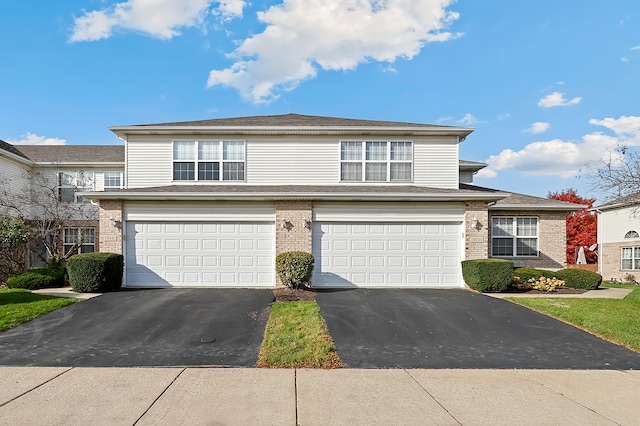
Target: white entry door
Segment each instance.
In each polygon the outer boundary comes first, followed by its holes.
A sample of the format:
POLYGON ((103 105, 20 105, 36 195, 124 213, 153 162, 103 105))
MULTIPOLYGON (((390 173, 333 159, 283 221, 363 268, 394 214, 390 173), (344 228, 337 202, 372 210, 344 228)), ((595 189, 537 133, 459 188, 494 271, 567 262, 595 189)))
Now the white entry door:
POLYGON ((315 222, 313 228, 313 251, 315 262, 312 284, 317 287, 337 287, 354 286, 373 287, 377 286, 420 287, 461 287, 460 265, 462 241, 460 223, 361 223, 315 222))
POLYGON ((126 251, 125 268, 126 286, 136 287, 181 286, 219 286, 242 287, 275 286, 274 263, 274 238, 275 228, 273 222, 208 222, 204 223, 190 222, 140 222, 127 222, 126 231, 126 251))

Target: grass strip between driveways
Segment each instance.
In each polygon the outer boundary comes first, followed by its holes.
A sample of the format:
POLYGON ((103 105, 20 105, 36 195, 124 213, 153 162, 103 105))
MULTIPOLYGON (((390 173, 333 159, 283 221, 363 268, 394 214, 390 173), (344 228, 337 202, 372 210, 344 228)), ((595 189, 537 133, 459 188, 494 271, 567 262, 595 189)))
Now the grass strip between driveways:
POLYGON ((294 301, 292 302, 277 302, 272 305, 269 319, 266 326, 265 335, 261 348, 257 366, 272 368, 336 368, 341 366, 335 347, 317 303, 313 301, 294 301))
POLYGON ((4 331, 70 304, 75 303, 78 299, 57 297, 30 293, 30 290, 18 289, 0 289, 0 332, 4 331))
POLYGON ((635 351, 640 352, 640 295, 640 287, 629 285, 615 285, 619 288, 630 288, 635 290, 624 299, 593 299, 571 298, 507 298, 511 301, 528 307, 545 314, 569 323, 613 342, 627 347, 635 351))

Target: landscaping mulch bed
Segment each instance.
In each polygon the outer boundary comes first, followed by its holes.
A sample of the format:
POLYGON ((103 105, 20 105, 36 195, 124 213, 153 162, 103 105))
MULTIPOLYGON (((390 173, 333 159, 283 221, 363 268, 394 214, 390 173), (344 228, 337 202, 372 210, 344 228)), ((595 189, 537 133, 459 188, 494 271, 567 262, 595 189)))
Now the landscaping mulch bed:
POLYGON ((280 287, 273 290, 274 295, 276 299, 276 302, 291 301, 315 301, 316 291, 313 289, 292 289, 284 287, 280 287))

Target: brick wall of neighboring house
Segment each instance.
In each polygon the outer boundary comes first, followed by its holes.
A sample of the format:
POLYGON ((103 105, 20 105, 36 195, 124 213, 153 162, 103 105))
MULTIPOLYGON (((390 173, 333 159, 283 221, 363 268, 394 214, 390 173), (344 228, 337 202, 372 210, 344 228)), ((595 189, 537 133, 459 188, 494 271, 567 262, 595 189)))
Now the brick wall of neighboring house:
POLYGON ((489 230, 490 226, 488 216, 487 203, 482 201, 470 201, 465 203, 465 259, 486 259, 489 255, 489 230), (474 217, 478 220, 475 228, 472 227, 474 217))
MULTIPOLYGON (((292 251, 312 252, 312 231, 311 227, 312 209, 312 201, 275 201, 276 216, 275 220, 276 230, 276 256, 281 253, 292 251), (306 218, 308 222, 306 229, 303 225, 303 218, 306 218), (284 227, 281 225, 284 217, 284 227)), ((280 279, 276 275, 276 286, 282 286, 280 279)))
POLYGON ((99 251, 122 254, 122 201, 118 200, 102 200, 100 201, 99 244, 99 251), (114 218, 116 226, 112 226, 111 223, 110 218, 114 218))
POLYGON ((622 270, 621 267, 622 247, 635 247, 640 245, 627 242, 616 242, 612 243, 608 243, 600 244, 598 251, 600 259, 602 271, 600 272, 604 280, 610 280, 614 278, 619 281, 624 281, 624 277, 629 274, 634 275, 636 280, 640 281, 640 270, 633 271, 631 270, 622 270))
MULTIPOLYGON (((490 219, 495 216, 504 216, 515 217, 519 216, 538 217, 538 244, 539 256, 535 257, 502 257, 513 261, 515 267, 529 267, 545 269, 563 269, 566 265, 566 212, 524 211, 491 211, 489 215, 490 219)), ((491 236, 491 228, 489 224, 489 240, 491 236)), ((490 251, 491 244, 490 240, 488 246, 490 251)))

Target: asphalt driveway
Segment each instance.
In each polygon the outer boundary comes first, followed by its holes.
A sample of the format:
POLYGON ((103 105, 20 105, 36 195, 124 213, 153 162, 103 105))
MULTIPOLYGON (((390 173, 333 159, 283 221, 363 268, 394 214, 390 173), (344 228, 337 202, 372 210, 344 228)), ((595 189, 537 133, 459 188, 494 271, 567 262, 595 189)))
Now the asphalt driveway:
POLYGON ((417 289, 352 289, 320 292, 316 298, 334 341, 343 365, 349 368, 433 368, 566 369, 640 369, 640 354, 613 344, 564 323, 510 302, 463 290, 417 289))
POLYGON ((256 363, 267 319, 268 308, 274 297, 271 289, 148 289, 113 292, 68 306, 0 334, 0 366, 63 366, 86 367, 169 366, 227 366, 250 367, 256 363))

